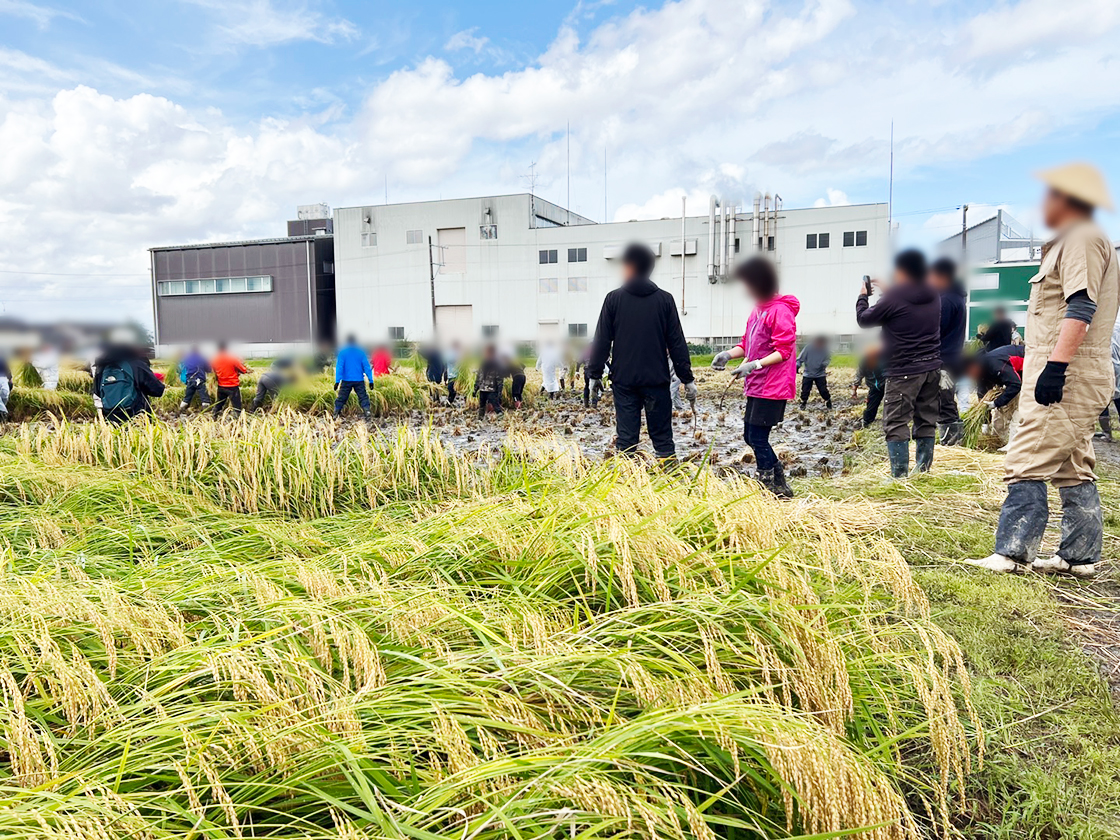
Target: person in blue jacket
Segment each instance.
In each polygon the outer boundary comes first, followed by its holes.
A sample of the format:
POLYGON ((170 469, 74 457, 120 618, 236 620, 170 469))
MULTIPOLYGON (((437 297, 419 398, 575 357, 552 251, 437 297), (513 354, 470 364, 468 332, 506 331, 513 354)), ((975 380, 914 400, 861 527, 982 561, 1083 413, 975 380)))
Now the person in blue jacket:
POLYGON ((366 386, 367 379, 372 386, 373 372, 365 352, 359 345, 355 336, 350 335, 336 357, 335 386, 337 394, 334 404, 333 416, 337 418, 347 403, 352 391, 356 394, 365 418, 369 419, 371 415, 369 397, 366 386))

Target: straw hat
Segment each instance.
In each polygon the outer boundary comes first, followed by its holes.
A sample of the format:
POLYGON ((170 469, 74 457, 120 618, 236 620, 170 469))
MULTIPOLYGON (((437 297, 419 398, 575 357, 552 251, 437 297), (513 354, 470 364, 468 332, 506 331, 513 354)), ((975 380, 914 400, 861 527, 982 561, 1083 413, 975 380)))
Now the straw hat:
POLYGON ((1036 173, 1039 179, 1055 190, 1096 207, 1112 210, 1113 206, 1103 174, 1091 163, 1075 162, 1036 173))

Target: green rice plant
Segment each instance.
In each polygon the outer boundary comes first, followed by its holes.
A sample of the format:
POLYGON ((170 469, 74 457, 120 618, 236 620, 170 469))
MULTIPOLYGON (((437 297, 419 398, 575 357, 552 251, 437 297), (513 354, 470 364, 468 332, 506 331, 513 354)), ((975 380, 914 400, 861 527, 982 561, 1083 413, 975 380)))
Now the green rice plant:
POLYGON ((51 417, 64 417, 80 420, 97 417, 91 393, 65 389, 51 390, 18 386, 13 389, 8 401, 8 409, 10 418, 15 421, 29 421, 51 417))
POLYGON ((13 385, 20 387, 34 389, 43 387, 43 380, 37 369, 28 361, 22 361, 12 365, 13 381, 13 385))
POLYGON ((58 389, 61 390, 87 394, 92 394, 93 380, 88 371, 67 367, 62 367, 59 374, 58 389))
POLYGON ((974 402, 961 416, 963 427, 962 445, 975 449, 997 450, 1002 444, 998 437, 984 432, 984 427, 991 423, 992 415, 992 403, 1002 390, 1002 386, 990 391, 974 402))

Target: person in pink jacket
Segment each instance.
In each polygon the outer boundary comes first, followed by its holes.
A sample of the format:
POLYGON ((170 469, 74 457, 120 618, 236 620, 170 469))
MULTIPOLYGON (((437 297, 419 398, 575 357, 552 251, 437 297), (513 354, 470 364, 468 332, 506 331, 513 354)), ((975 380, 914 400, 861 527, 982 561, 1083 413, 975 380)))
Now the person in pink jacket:
POLYGON ((796 318, 801 305, 795 296, 780 294, 777 270, 771 261, 763 257, 755 257, 744 262, 736 270, 736 277, 743 282, 756 305, 748 320, 744 337, 738 346, 718 354, 711 364, 715 370, 724 370, 731 359, 746 359, 733 372, 734 377, 743 379, 746 402, 744 421, 745 440, 755 453, 759 481, 778 496, 789 499, 793 494, 786 479, 784 469, 770 442, 771 431, 783 420, 787 402, 795 397, 796 375, 796 318))

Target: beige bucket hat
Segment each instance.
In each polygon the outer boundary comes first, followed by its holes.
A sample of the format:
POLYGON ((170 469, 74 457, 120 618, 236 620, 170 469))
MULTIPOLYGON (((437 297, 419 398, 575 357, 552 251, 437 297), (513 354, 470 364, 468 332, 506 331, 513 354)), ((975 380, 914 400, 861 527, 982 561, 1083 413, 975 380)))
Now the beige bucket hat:
POLYGON ((1057 191, 1096 207, 1111 211, 1113 206, 1105 179, 1100 170, 1091 164, 1083 162, 1075 162, 1038 172, 1037 177, 1046 184, 1057 191))

